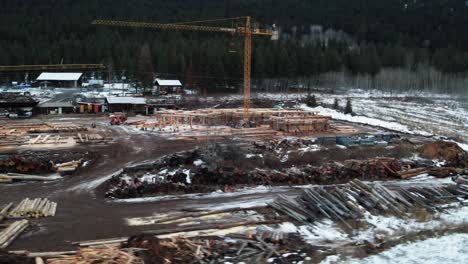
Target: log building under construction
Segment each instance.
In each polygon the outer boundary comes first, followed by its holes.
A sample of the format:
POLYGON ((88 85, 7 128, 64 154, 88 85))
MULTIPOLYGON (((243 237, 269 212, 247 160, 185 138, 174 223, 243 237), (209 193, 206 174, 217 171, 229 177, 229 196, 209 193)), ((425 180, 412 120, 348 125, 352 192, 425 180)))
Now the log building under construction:
MULTIPOLYGON (((271 129, 287 133, 302 134, 306 133, 325 132, 330 128, 329 122, 332 118, 329 116, 324 116, 320 115, 316 112, 307 112, 301 109, 283 109, 261 108, 255 108, 250 110, 250 114, 249 120, 254 126, 269 125, 271 129)), ((157 123, 153 123, 149 126, 156 127, 188 125, 192 128, 193 125, 214 126, 224 125, 234 127, 243 123, 243 109, 239 108, 233 109, 206 109, 190 111, 174 110, 168 110, 156 112, 155 115, 158 121, 157 123)))

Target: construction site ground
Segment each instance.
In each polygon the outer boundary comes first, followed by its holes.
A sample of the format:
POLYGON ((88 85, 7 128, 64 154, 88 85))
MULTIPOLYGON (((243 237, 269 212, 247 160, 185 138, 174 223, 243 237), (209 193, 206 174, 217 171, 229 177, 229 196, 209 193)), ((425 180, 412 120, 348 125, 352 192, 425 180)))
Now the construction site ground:
MULTIPOLYGON (((129 219, 140 220, 151 215, 180 213, 189 211, 221 208, 258 202, 273 201, 279 194, 291 197, 299 195, 303 190, 301 186, 282 184, 260 191, 242 192, 235 189, 229 191, 228 195, 171 195, 160 197, 144 196, 132 201, 124 199, 110 199, 106 197, 106 182, 114 176, 121 174, 124 168, 144 164, 152 164, 163 156, 216 144, 237 144, 241 142, 268 142, 272 140, 282 141, 284 136, 273 137, 239 136, 221 136, 217 134, 207 134, 202 130, 196 132, 196 136, 179 131, 163 131, 146 130, 130 125, 111 126, 107 115, 70 115, 62 118, 49 116, 24 120, 0 120, 0 126, 20 124, 49 124, 69 123, 86 128, 89 134, 103 135, 108 140, 102 144, 88 144, 73 132, 74 142, 60 146, 54 143, 34 146, 34 137, 18 148, 0 147, 0 154, 7 154, 40 151, 94 152, 87 165, 81 167, 70 175, 64 175, 60 180, 44 182, 17 182, 10 184, 0 184, 0 204, 18 203, 26 197, 33 198, 39 197, 58 202, 59 208, 55 216, 41 219, 31 219, 32 227, 13 243, 7 250, 54 251, 75 249, 71 242, 100 239, 126 237, 150 230, 157 230, 163 226, 154 223, 138 224, 129 224, 129 219)), ((391 152, 394 158, 402 158, 411 154, 403 143, 392 150, 388 149, 384 145, 364 146, 343 149, 337 146, 322 149, 316 157, 308 162, 318 166, 328 161, 341 162, 351 159, 362 160, 385 156, 391 152)), ((362 124, 333 120, 331 126, 347 128, 338 135, 348 136, 393 133, 397 132, 362 124)), ((421 143, 434 141, 428 137, 405 134, 400 134, 408 140, 421 143)), ((336 136, 336 132, 323 132, 297 138, 312 138, 336 136)), ((129 118, 128 122, 147 120, 152 118, 138 116, 129 118)), ((163 227, 168 229, 174 226, 169 223, 163 227)), ((232 221, 240 221, 234 217, 232 221)), ((396 183, 401 180, 393 179, 396 183)))
MULTIPOLYGON (((14 243, 11 249, 27 249, 33 251, 46 251, 66 249, 71 247, 67 242, 134 235, 151 227, 146 226, 138 227, 127 225, 123 219, 129 217, 145 216, 149 213, 167 213, 189 208, 206 207, 212 205, 259 199, 273 198, 277 193, 247 194, 236 197, 195 199, 181 199, 136 203, 117 203, 104 199, 104 194, 99 189, 99 185, 109 176, 130 165, 155 160, 161 156, 206 145, 206 141, 185 140, 181 139, 177 140, 159 136, 155 133, 133 133, 123 126, 109 126, 107 117, 80 117, 56 118, 44 117, 46 118, 15 121, 13 123, 41 123, 45 121, 62 122, 67 122, 71 120, 76 124, 81 124, 88 127, 95 121, 97 128, 112 132, 114 142, 108 145, 92 148, 100 155, 89 166, 62 180, 53 182, 24 182, 7 185, 0 185, 1 203, 17 202, 26 197, 45 197, 55 201, 60 201, 60 208, 55 217, 42 219, 38 223, 39 227, 14 243)), ((372 128, 358 125, 359 132, 375 130, 372 128)), ((92 147, 76 146, 67 150, 77 149, 81 150, 92 147)), ((300 190, 291 187, 287 192, 293 194, 300 190)), ((12 121, 0 120, 4 124, 12 121)))

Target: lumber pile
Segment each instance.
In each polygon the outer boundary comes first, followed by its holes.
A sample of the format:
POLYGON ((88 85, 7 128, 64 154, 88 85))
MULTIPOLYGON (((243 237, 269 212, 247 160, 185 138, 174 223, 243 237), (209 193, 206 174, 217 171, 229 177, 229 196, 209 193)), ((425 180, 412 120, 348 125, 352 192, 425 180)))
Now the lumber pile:
POLYGON ((400 178, 405 179, 406 179, 420 175, 425 173, 428 172, 428 169, 424 167, 420 167, 422 168, 417 168, 405 170, 400 171, 397 173, 400 178))
POLYGON ((103 135, 92 133, 94 134, 87 134, 77 133, 76 138, 78 141, 79 142, 83 144, 105 144, 109 143, 112 139, 112 138, 101 136, 103 135))
MULTIPOLYGON (((454 180, 457 185, 457 188, 455 188, 454 192, 465 197, 468 197, 468 175, 463 175, 465 176, 459 176, 454 179, 456 180, 454 180)), ((466 201, 465 202, 466 204, 466 201)))
MULTIPOLYGON (((150 235, 140 235, 129 238, 122 246, 126 248, 139 248, 144 249, 142 257, 146 263, 249 263, 266 263, 268 259, 272 257, 281 258, 283 253, 290 251, 286 248, 280 249, 280 244, 268 241, 259 236, 252 236, 240 234, 234 237, 230 235, 225 239, 207 238, 199 238, 189 239, 185 237, 177 237, 170 240, 162 240, 150 235)), ((282 264, 287 262, 278 262, 282 264)))
POLYGON ((45 124, 37 125, 32 127, 28 129, 27 133, 52 133, 71 132, 83 131, 87 130, 87 128, 81 125, 79 125, 71 123, 47 123, 45 124))
POLYGON ((120 249, 117 247, 94 247, 92 248, 84 248, 79 251, 76 255, 70 256, 66 256, 55 258, 51 258, 47 260, 47 264, 78 264, 101 263, 124 264, 144 264, 144 262, 141 258, 137 257, 133 254, 134 249, 120 249))
POLYGON ((26 198, 19 203, 14 209, 13 208, 7 217, 14 218, 18 218, 25 217, 34 218, 54 216, 56 212, 57 208, 57 203, 49 201, 46 197, 42 199, 40 198, 32 199, 26 198))
POLYGON ((53 181, 61 179, 63 177, 57 176, 42 176, 25 174, 15 173, 9 173, 5 174, 0 174, 0 183, 11 183, 15 181, 53 181))
POLYGON ((1 232, 0 233, 0 249, 5 249, 29 226, 29 221, 27 220, 20 220, 12 223, 5 229, 1 232))
POLYGON ((329 116, 307 115, 303 115, 301 116, 271 116, 269 119, 270 127, 275 130, 296 134, 306 134, 318 132, 325 132, 329 130, 330 126, 329 122, 332 118, 329 116))
POLYGON ((71 142, 73 142, 73 138, 69 136, 65 136, 58 134, 38 134, 38 135, 31 137, 28 143, 30 145, 35 145, 54 144, 54 145, 61 144, 67 144, 71 142))
POLYGON ((71 173, 75 171, 80 167, 82 161, 81 159, 79 160, 75 160, 63 163, 55 164, 54 163, 54 168, 56 171, 57 172, 62 175, 64 174, 71 173))
POLYGON ((408 188, 401 186, 386 186, 379 183, 367 184, 356 179, 344 185, 337 185, 325 187, 321 186, 316 186, 306 189, 296 199, 291 199, 283 195, 279 197, 269 204, 273 208, 300 222, 311 224, 323 218, 327 218, 342 224, 342 227, 353 229, 347 221, 362 219, 366 211, 374 215, 383 214, 390 214, 402 217, 409 214, 416 209, 422 209, 434 213, 440 210, 438 205, 443 203, 458 202, 457 198, 461 196, 468 198, 467 189, 459 184, 455 189, 451 186, 416 187, 412 186, 408 188))

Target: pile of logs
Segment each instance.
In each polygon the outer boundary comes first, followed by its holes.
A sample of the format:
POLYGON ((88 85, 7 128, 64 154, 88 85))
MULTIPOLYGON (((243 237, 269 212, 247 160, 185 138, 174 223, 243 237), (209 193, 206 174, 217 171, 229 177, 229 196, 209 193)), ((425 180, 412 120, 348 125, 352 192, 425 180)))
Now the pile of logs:
MULTIPOLYGON (((258 233, 254 235, 244 234, 232 234, 227 237, 222 239, 208 238, 200 238, 190 239, 182 236, 174 237, 171 239, 159 239, 151 235, 142 235, 120 240, 122 246, 128 248, 140 248, 145 250, 144 252, 146 263, 163 263, 156 260, 158 259, 165 259, 167 263, 223 263, 227 261, 231 263, 266 263, 270 257, 282 258, 282 253, 289 252, 286 248, 280 249, 280 245, 279 241, 284 242, 284 240, 271 240, 272 237, 278 238, 279 236, 284 237, 278 233, 266 235, 264 231, 262 234, 258 233)), ((102 245, 94 244, 89 248, 114 247, 119 245, 114 243, 102 245)), ((62 262, 57 262, 56 264, 62 264, 62 262)))
POLYGON ((397 173, 398 176, 403 179, 407 179, 413 177, 426 173, 429 170, 425 167, 420 167, 422 168, 416 168, 412 169, 402 170, 397 173))
POLYGON ((105 144, 110 143, 108 142, 112 140, 112 138, 105 137, 101 135, 97 134, 85 134, 77 133, 77 139, 78 139, 80 143, 87 144, 105 144))
POLYGON ((7 217, 14 218, 19 218, 24 217, 37 218, 42 217, 55 216, 57 208, 57 203, 49 201, 47 198, 40 198, 32 199, 26 198, 19 203, 14 209, 13 208, 7 217))
MULTIPOLYGON (((463 175, 465 176, 460 176, 456 177, 454 181, 457 183, 457 188, 453 191, 456 193, 465 197, 468 197, 468 175, 463 175)), ((467 202, 466 200, 465 203, 467 202)))
POLYGON ((68 132, 83 131, 87 130, 87 128, 81 125, 74 124, 70 123, 46 123, 48 124, 43 124, 31 127, 28 131, 30 133, 49 133, 68 132))
POLYGON ((0 233, 0 249, 4 249, 10 245, 29 225, 29 221, 27 220, 20 220, 12 223, 5 229, 1 232, 0 233))
POLYGON ((54 167, 57 172, 62 175, 65 174, 71 173, 75 171, 80 167, 82 160, 82 159, 78 160, 75 160, 63 163, 58 164, 54 164, 54 167))
POLYGON ((379 183, 367 184, 357 179, 355 179, 346 184, 324 187, 318 186, 306 189, 295 200, 284 196, 280 196, 271 203, 269 205, 273 208, 300 222, 312 224, 316 221, 323 218, 327 218, 342 224, 347 228, 352 229, 347 220, 358 220, 363 218, 365 211, 375 215, 380 214, 391 214, 402 217, 409 214, 415 209, 423 209, 430 213, 434 213, 440 210, 438 205, 443 203, 458 202, 457 198, 461 197, 468 198, 465 187, 458 185, 454 190, 453 185, 428 187, 428 186, 417 187, 413 186, 410 187, 385 185, 379 183))

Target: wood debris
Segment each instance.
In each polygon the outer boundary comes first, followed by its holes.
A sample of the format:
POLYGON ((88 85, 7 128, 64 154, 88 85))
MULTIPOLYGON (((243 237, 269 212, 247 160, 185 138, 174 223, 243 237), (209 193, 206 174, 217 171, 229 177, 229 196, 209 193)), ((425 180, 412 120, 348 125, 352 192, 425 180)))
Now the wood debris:
POLYGON ((120 249, 117 247, 104 247, 82 248, 76 255, 72 256, 65 256, 57 258, 52 258, 47 260, 47 264, 79 264, 102 263, 125 264, 144 264, 144 261, 140 258, 135 256, 133 252, 136 250, 132 249, 120 249))

